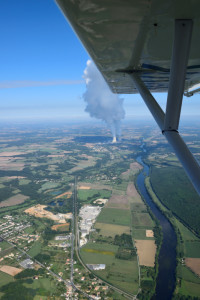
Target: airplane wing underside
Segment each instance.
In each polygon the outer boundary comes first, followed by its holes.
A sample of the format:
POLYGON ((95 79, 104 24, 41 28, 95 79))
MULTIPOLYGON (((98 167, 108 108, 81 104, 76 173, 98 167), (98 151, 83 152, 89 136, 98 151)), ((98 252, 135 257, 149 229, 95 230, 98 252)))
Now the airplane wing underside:
POLYGON ((138 93, 130 77, 126 71, 138 70, 139 74, 148 89, 152 92, 164 92, 168 91, 174 28, 174 19, 193 19, 193 30, 184 91, 188 91, 191 87, 200 83, 200 0, 185 1, 179 0, 56 0, 90 55, 103 75, 108 84, 113 92, 122 94, 131 93, 138 93))
POLYGON ((188 96, 200 90, 199 86, 200 78, 200 0, 185 1, 179 0, 56 0, 82 42, 107 82, 113 92, 122 94, 139 92, 152 115, 182 164, 196 191, 200 194, 200 166, 179 134, 178 130, 182 104, 183 92, 188 96), (152 95, 151 92, 168 92, 166 112, 163 111, 152 95))

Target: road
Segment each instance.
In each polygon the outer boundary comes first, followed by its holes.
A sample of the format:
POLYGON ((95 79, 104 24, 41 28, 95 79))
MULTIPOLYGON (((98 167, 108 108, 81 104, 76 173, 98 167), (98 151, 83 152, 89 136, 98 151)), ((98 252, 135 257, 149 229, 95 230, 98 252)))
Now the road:
POLYGON ((70 284, 72 283, 68 280, 64 280, 62 277, 50 270, 43 264, 37 260, 35 259, 31 256, 25 251, 20 248, 19 248, 14 244, 5 238, 4 238, 0 236, 0 238, 2 238, 9 244, 13 247, 17 249, 17 250, 25 255, 34 262, 41 266, 41 267, 45 269, 54 277, 65 283, 68 286, 72 285, 70 284))
MULTIPOLYGON (((76 290, 83 294, 86 298, 90 299, 94 299, 88 295, 88 294, 81 290, 76 287, 73 281, 74 263, 74 243, 76 246, 75 245, 76 255, 77 253, 77 239, 75 238, 77 235, 77 180, 75 175, 74 179, 74 183, 73 200, 73 210, 72 227, 72 232, 71 249, 71 273, 70 278, 71 284, 74 290, 76 290)), ((78 255, 77 257, 79 258, 78 255)))
POLYGON ((74 238, 76 233, 75 232, 75 228, 77 213, 77 195, 76 176, 74 179, 74 184, 73 203, 73 215, 72 222, 71 247, 71 262, 70 267, 71 265, 70 276, 70 280, 66 280, 64 279, 60 276, 49 269, 48 266, 46 266, 31 256, 25 251, 18 247, 13 243, 11 242, 6 238, 2 236, 0 236, 0 238, 1 238, 14 248, 18 250, 21 253, 25 255, 34 262, 41 266, 42 268, 46 269, 48 273, 49 273, 55 278, 62 282, 67 286, 70 287, 71 285, 73 289, 83 294, 86 298, 90 299, 94 299, 88 295, 88 294, 76 287, 76 286, 73 281, 74 265, 74 246, 75 240, 74 238))
MULTIPOLYGON (((122 295, 122 294, 128 299, 135 299, 135 296, 132 295, 126 292, 125 292, 103 280, 103 279, 99 277, 90 270, 85 264, 82 260, 80 255, 79 248, 79 231, 77 217, 77 210, 78 212, 77 205, 77 181, 75 177, 74 190, 74 202, 73 207, 75 208, 74 215, 74 221, 75 239, 75 249, 77 257, 84 268, 88 270, 92 275, 98 279, 99 279, 112 289, 122 295)), ((91 297, 90 299, 92 299, 91 297)))
POLYGON ((77 201, 77 180, 75 176, 74 181, 73 202, 73 216, 72 220, 71 249, 71 262, 70 267, 71 265, 70 276, 70 280, 66 280, 62 278, 62 277, 50 270, 50 269, 40 262, 32 257, 25 251, 19 248, 14 244, 6 239, 0 236, 0 238, 2 238, 13 247, 17 249, 17 250, 25 255, 40 266, 45 269, 55 278, 59 280, 69 287, 72 286, 73 290, 75 290, 83 294, 86 298, 90 299, 94 299, 92 297, 83 291, 76 287, 73 280, 74 266, 74 251, 76 251, 77 258, 78 258, 80 262, 83 266, 86 269, 95 277, 103 282, 112 289, 120 294, 123 294, 126 298, 130 299, 134 299, 136 298, 132 295, 117 288, 105 281, 101 278, 97 276, 89 269, 87 267, 82 260, 80 256, 79 249, 79 233, 77 213, 78 212, 77 201), (75 245, 75 250, 74 247, 74 243, 75 245))

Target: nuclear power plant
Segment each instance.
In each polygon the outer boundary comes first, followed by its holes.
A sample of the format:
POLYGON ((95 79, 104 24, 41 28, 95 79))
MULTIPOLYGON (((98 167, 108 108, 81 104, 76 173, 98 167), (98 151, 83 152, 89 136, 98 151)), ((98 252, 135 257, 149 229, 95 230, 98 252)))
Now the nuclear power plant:
POLYGON ((112 142, 112 143, 116 143, 117 141, 116 135, 115 137, 114 135, 112 142))
POLYGON ((84 77, 87 89, 83 96, 84 100, 87 104, 85 111, 89 113, 91 117, 95 117, 96 118, 104 121, 108 126, 112 133, 114 137, 112 142, 115 143, 119 141, 118 136, 119 138, 121 134, 120 125, 121 120, 125 117, 125 112, 123 106, 123 99, 116 94, 112 93, 106 83, 102 75, 91 60, 88 60, 86 69, 84 71, 84 77))

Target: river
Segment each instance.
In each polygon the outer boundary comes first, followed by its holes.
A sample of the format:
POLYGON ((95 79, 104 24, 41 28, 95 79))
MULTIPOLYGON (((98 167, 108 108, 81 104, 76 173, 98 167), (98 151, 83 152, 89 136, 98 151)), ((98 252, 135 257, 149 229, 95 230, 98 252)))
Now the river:
MULTIPOLYGON (((163 235, 163 239, 158 260, 158 264, 159 264, 157 281, 156 288, 156 293, 154 299, 163 300, 167 300, 171 299, 175 286, 175 280, 176 258, 176 243, 177 245, 176 235, 173 228, 171 224, 168 220, 157 207, 152 200, 149 195, 146 189, 144 180, 146 176, 148 176, 149 172, 149 168, 142 160, 141 156, 137 157, 137 162, 141 164, 144 168, 137 178, 137 185, 140 192, 143 197, 154 215, 158 220, 161 226, 163 235)), ((146 153, 145 149, 142 150, 146 153)))

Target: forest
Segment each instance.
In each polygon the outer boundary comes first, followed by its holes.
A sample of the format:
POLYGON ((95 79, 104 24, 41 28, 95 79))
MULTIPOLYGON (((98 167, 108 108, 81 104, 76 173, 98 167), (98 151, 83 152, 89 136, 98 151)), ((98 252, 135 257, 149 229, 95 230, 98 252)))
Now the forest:
POLYGON ((136 255, 136 250, 134 249, 131 235, 128 235, 124 233, 125 234, 119 235, 115 235, 114 241, 114 245, 118 245, 119 246, 118 250, 116 254, 116 258, 120 259, 129 260, 133 259, 136 255))
POLYGON ((151 174, 150 178, 152 187, 154 191, 162 203, 172 211, 183 223, 189 227, 199 235, 200 235, 200 224, 199 220, 200 210, 200 198, 189 181, 183 170, 179 167, 166 166, 162 168, 157 168, 153 166, 151 169, 151 174))

